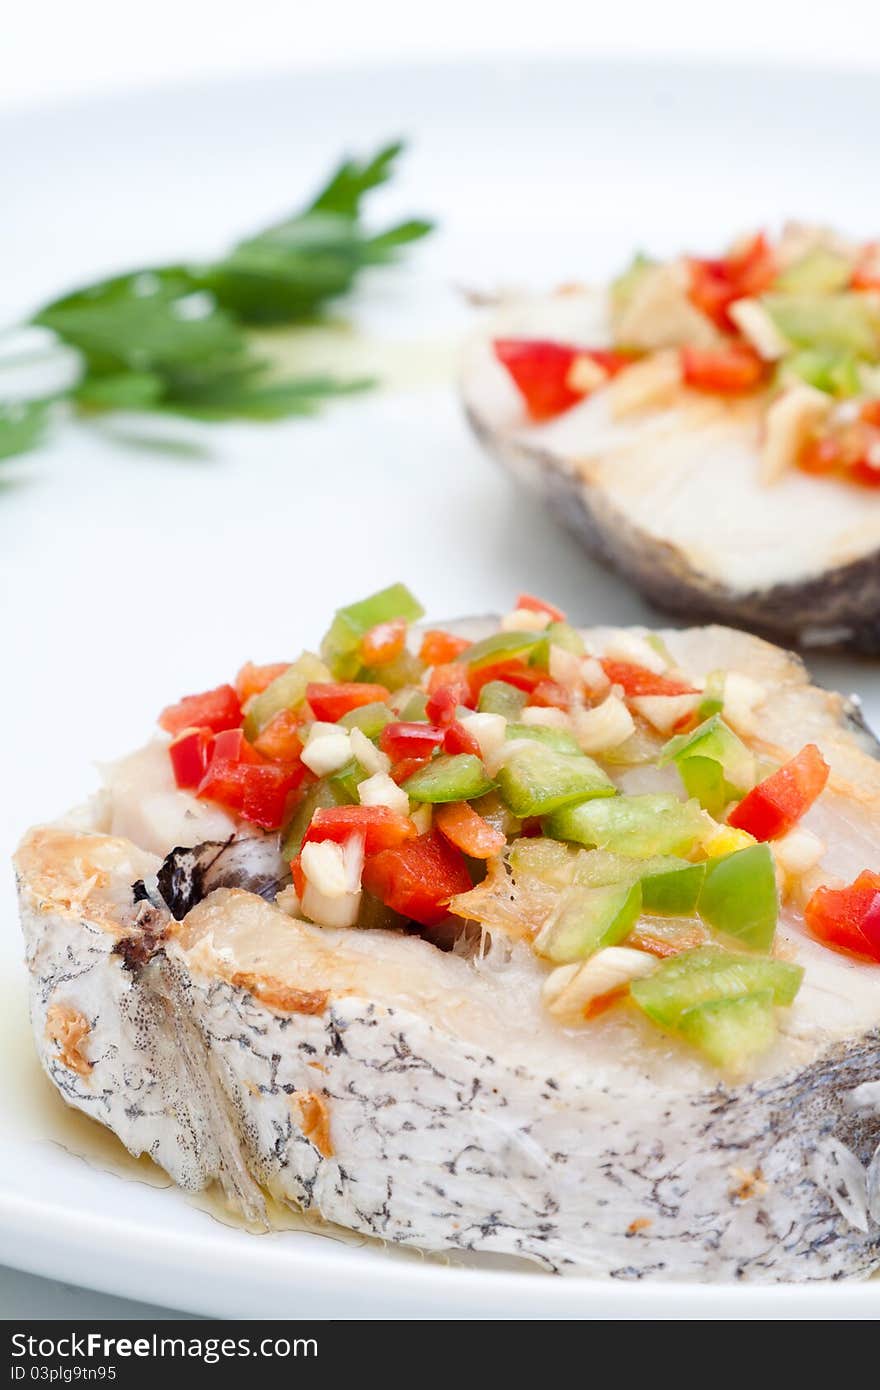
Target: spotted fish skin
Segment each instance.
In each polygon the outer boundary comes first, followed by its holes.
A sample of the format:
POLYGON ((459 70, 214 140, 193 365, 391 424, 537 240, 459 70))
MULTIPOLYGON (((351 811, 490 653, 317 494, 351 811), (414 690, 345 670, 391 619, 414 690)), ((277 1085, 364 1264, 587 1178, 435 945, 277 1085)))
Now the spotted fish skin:
MULTIPOLYGON (((880 968, 850 962, 803 938, 794 923, 780 930, 805 965, 805 985, 782 1027, 778 1050, 746 1085, 722 1084, 708 1066, 628 1010, 572 1035, 540 1011, 541 967, 523 945, 473 961, 394 933, 323 929, 293 919, 252 891, 220 886, 176 921, 150 898, 135 902, 133 883, 155 884, 162 857, 97 824, 92 830, 61 826, 30 831, 16 857, 35 1040, 43 1067, 66 1101, 112 1129, 133 1154, 148 1153, 182 1187, 195 1191, 216 1180, 251 1221, 265 1219, 265 1192, 357 1232, 427 1250, 503 1254, 564 1274, 600 1274, 622 1279, 792 1281, 865 1278, 880 1267, 880 968), (85 1072, 67 1066, 50 1024, 54 1005, 84 1021, 85 1072)), ((661 634, 677 663, 698 675, 723 665, 749 672, 769 690, 761 732, 770 757, 785 751, 787 739, 816 739, 833 768, 820 831, 827 841, 843 825, 832 870, 851 876, 880 840, 880 768, 847 700, 807 685, 801 663, 756 638, 716 628, 661 634)), ((599 648, 605 629, 585 634, 599 648)))

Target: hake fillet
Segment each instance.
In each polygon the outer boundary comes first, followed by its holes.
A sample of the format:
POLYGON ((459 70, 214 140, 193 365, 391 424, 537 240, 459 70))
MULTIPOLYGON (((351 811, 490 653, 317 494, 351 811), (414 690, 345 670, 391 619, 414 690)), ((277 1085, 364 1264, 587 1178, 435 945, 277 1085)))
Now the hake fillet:
MULTIPOLYGON (((839 956, 807 938, 795 912, 784 911, 778 932, 788 956, 806 967, 804 984, 773 1048, 739 1086, 721 1082, 707 1062, 630 1010, 613 1010, 579 1033, 561 1028, 540 1008, 541 965, 524 943, 495 942, 484 956, 441 951, 421 938, 380 930, 328 929, 295 919, 254 890, 203 883, 207 894, 176 922, 131 888, 161 867, 162 844, 138 845, 112 828, 130 809, 114 804, 112 787, 90 830, 63 825, 30 831, 17 856, 34 1032, 43 1067, 66 1101, 112 1129, 132 1153, 148 1153, 185 1189, 219 1181, 250 1219, 260 1220, 265 1192, 356 1231, 433 1251, 497 1252, 539 1263, 549 1271, 633 1278, 776 1281, 866 1277, 880 1265, 880 968, 839 956)), ((723 665, 745 671, 772 689, 761 722, 767 747, 791 751, 813 738, 833 767, 817 828, 828 842, 828 867, 844 876, 879 858, 880 770, 872 743, 843 699, 808 686, 800 663, 762 641, 718 627, 662 634, 676 661, 699 674, 723 665)))

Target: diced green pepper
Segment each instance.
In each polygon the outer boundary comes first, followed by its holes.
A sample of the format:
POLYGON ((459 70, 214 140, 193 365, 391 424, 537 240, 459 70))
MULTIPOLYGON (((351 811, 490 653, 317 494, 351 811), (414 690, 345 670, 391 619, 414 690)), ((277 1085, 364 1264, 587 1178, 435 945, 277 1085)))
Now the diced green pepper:
POLYGON ((281 850, 282 859, 289 861, 300 853, 305 834, 317 809, 325 809, 342 804, 349 799, 337 792, 328 780, 322 779, 311 787, 297 808, 287 828, 281 850))
POLYGON ((853 353, 816 348, 800 350, 782 361, 780 372, 783 383, 794 376, 831 395, 841 398, 847 398, 861 394, 862 386, 859 361, 853 353))
POLYGON ((778 1035, 772 990, 764 990, 735 997, 710 1001, 686 1011, 680 1018, 678 1030, 683 1038, 701 1051, 716 1066, 725 1071, 738 1072, 756 1057, 769 1050, 778 1035))
POLYGON ((852 267, 847 259, 824 247, 817 247, 800 258, 781 272, 777 277, 773 286, 775 292, 790 294, 825 295, 844 290, 849 283, 852 275, 852 267))
POLYGON ((734 998, 758 992, 769 991, 775 1005, 788 1006, 794 1001, 803 977, 803 968, 780 960, 708 946, 683 952, 666 960, 654 973, 631 984, 630 992, 633 999, 654 1021, 667 1028, 676 1030, 681 1018, 687 1011, 711 1001, 734 998))
POLYGON ((348 729, 358 729, 371 739, 378 738, 386 724, 392 721, 394 717, 388 706, 380 702, 374 702, 351 710, 344 714, 338 722, 342 726, 348 729))
POLYGON ((364 768, 355 758, 330 775, 328 780, 340 804, 353 804, 358 802, 358 785, 367 778, 368 774, 364 768))
POLYGON ((690 916, 695 912, 706 873, 705 862, 693 863, 672 859, 667 864, 641 877, 643 910, 663 916, 690 916))
POLYGON ((530 653, 542 640, 544 634, 533 632, 502 632, 491 635, 473 644, 463 652, 460 659, 472 669, 522 657, 530 653))
POLYGON ((691 852, 703 836, 706 822, 696 801, 682 802, 672 794, 617 795, 614 799, 589 801, 557 811, 544 822, 544 833, 557 838, 610 850, 623 855, 645 859, 660 855, 682 855, 691 852))
POLYGON ((878 315, 865 296, 855 293, 841 293, 821 296, 805 294, 771 294, 765 296, 762 301, 778 329, 795 347, 831 349, 872 360, 878 356, 878 315))
POLYGON ((358 650, 362 637, 376 625, 402 617, 408 622, 414 622, 423 616, 423 608, 405 585, 398 583, 375 593, 360 601, 337 610, 331 626, 322 642, 321 652, 335 679, 352 679, 361 666, 358 650))
POLYGON ((531 653, 529 665, 545 668, 549 667, 551 646, 556 646, 578 657, 585 657, 586 647, 583 639, 578 631, 565 622, 553 622, 546 627, 540 635, 541 640, 531 653))
POLYGON ((639 285, 647 273, 656 268, 657 263, 639 251, 634 257, 629 266, 611 282, 610 292, 613 306, 615 310, 622 310, 630 301, 639 285))
POLYGON ((772 943, 777 923, 778 897, 773 857, 767 844, 757 844, 708 862, 705 881, 699 898, 698 911, 705 922, 715 930, 737 938, 757 950, 768 950, 772 943))
POLYGON ((637 883, 593 888, 574 887, 566 893, 558 909, 533 942, 536 953, 558 964, 584 959, 600 949, 618 943, 628 935, 637 919, 641 906, 641 886, 637 883))
POLYGON ((330 672, 324 662, 310 652, 305 652, 254 698, 245 717, 243 728, 245 737, 252 742, 272 719, 283 710, 296 708, 305 699, 306 687, 311 682, 325 682, 330 680, 330 672))
POLYGON ((478 703, 478 711, 500 714, 510 721, 518 719, 526 703, 526 693, 504 681, 490 681, 483 686, 480 692, 478 703))
POLYGON ((418 657, 408 649, 404 649, 400 654, 391 661, 380 666, 358 666, 354 669, 352 678, 369 683, 377 683, 383 685, 390 691, 397 691, 409 685, 418 684, 422 677, 425 667, 418 657))
POLYGON ((725 683, 726 674, 724 670, 715 670, 707 676, 705 686, 697 712, 698 719, 702 722, 723 711, 725 683))
POLYGON ((557 751, 543 742, 531 740, 510 751, 498 774, 499 789, 508 808, 520 817, 541 816, 574 802, 590 797, 615 797, 616 789, 612 781, 593 760, 579 753, 575 755, 557 751))
POLYGON ((573 735, 566 730, 544 725, 536 725, 510 722, 506 730, 507 740, 530 739, 543 744, 559 752, 581 757, 581 750, 573 735))
POLYGON ((485 794, 494 784, 487 775, 480 759, 470 753, 438 756, 416 772, 403 784, 403 788, 412 800, 424 803, 438 803, 469 800, 485 794))
POLYGON ((741 796, 755 784, 756 770, 754 755, 721 718, 720 714, 714 714, 690 733, 674 736, 663 748, 657 764, 662 767, 674 761, 689 796, 695 797, 706 810, 717 817, 729 801, 741 796))
POLYGON ((399 716, 400 720, 408 722, 418 722, 427 721, 427 696, 421 691, 416 690, 411 694, 402 708, 399 716))

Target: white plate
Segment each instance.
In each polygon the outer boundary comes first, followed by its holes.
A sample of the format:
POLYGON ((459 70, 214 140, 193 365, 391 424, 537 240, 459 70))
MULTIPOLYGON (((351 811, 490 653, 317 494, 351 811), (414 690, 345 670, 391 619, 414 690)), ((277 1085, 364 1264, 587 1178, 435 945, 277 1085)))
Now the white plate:
MULTIPOLYGON (((0 159, 8 197, 0 227, 2 318, 10 319, 54 292, 114 268, 211 251, 295 205, 346 145, 362 149, 400 132, 413 140, 399 180, 375 201, 384 215, 423 210, 439 217, 442 231, 413 255, 410 270, 375 277, 361 313, 379 353, 409 363, 407 387, 340 405, 317 421, 209 432, 210 458, 175 458, 136 451, 84 427, 66 429, 47 452, 0 470, 0 563, 3 581, 3 854, 10 852, 24 827, 77 801, 92 787, 88 763, 137 745, 168 698, 226 679, 243 659, 274 660, 314 640, 333 607, 397 577, 408 579, 436 617, 504 607, 520 585, 549 595, 581 622, 645 620, 648 610, 509 487, 468 437, 446 376, 451 346, 468 319, 454 286, 544 282, 611 272, 639 243, 659 251, 720 245, 734 229, 793 215, 830 219, 857 232, 876 232, 874 143, 880 96, 873 76, 764 70, 606 65, 509 65, 311 75, 176 89, 0 119, 0 159)), ((877 1315, 878 1286, 751 1289, 590 1283, 486 1266, 468 1268, 294 1230, 258 1238, 225 1225, 112 1158, 51 1096, 31 1057, 14 901, 4 880, 0 1016, 3 1093, 0 1097, 0 1261, 117 1293, 215 1315, 760 1317, 877 1315)), ((828 659, 814 664, 820 680, 864 693, 868 712, 880 716, 877 667, 828 659)))

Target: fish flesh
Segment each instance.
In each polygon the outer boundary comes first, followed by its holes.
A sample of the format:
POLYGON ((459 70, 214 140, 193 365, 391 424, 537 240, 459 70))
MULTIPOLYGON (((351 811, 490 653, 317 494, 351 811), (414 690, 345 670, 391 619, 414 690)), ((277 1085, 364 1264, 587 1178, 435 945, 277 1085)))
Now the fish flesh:
MULTIPOLYGON (((320 927, 285 912, 286 870, 274 836, 224 835, 217 811, 174 789, 164 742, 156 741, 108 776, 89 816, 29 831, 16 857, 35 1041, 45 1072, 67 1102, 110 1128, 133 1154, 146 1153, 187 1190, 218 1182, 250 1221, 265 1219, 265 1194, 360 1233, 429 1251, 453 1250, 520 1257, 553 1272, 629 1279, 795 1281, 866 1277, 880 1266, 880 968, 831 952, 806 934, 797 905, 785 904, 778 929, 779 951, 805 968, 804 983, 772 1046, 736 1084, 722 1079, 703 1058, 632 1010, 611 1010, 580 1031, 560 1026, 540 1004, 545 968, 526 943, 491 932, 478 949, 442 951, 425 938, 396 931, 320 927)), ((823 869, 847 878, 877 860, 880 841, 880 769, 876 744, 848 700, 810 685, 800 660, 760 639, 717 626, 659 633, 676 666, 698 678, 722 667, 760 682, 766 690, 757 745, 768 758, 785 758, 810 739, 831 766, 831 782, 806 822, 828 845, 823 869)), ((591 628, 583 636, 600 653, 619 632, 591 628)))

